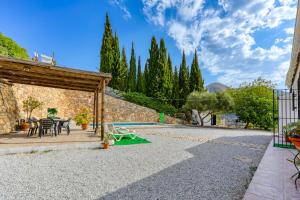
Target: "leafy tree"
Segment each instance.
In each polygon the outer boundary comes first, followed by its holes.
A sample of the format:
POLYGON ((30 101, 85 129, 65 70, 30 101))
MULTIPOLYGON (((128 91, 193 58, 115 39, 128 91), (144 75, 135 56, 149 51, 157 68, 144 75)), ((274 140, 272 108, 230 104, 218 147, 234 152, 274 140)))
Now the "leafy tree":
POLYGON ((230 111, 232 108, 234 104, 232 97, 229 94, 225 93, 215 93, 201 92, 195 91, 190 94, 187 98, 186 104, 183 107, 184 110, 189 112, 193 109, 196 109, 199 113, 201 124, 199 125, 203 126, 204 124, 204 119, 205 119, 213 114, 215 114, 219 112, 223 112, 230 111))
POLYGON ((23 112, 24 110, 27 114, 27 119, 31 118, 33 110, 37 109, 42 107, 43 103, 34 98, 35 97, 29 96, 28 98, 23 101, 23 112))
POLYGON ((1 33, 0 34, 0 55, 4 56, 17 58, 24 59, 29 59, 29 54, 28 56, 27 50, 18 45, 14 40, 8 37, 7 37, 1 33))
POLYGON ((138 67, 137 80, 137 84, 136 91, 140 93, 143 93, 144 89, 143 82, 143 74, 141 70, 141 64, 140 57, 139 55, 138 62, 138 67))
POLYGON ((202 75, 199 67, 198 60, 197 51, 195 50, 194 58, 193 59, 191 68, 190 77, 190 90, 191 92, 196 91, 203 91, 204 89, 204 80, 202 79, 202 75))
POLYGON ((148 77, 147 87, 149 87, 149 90, 147 96, 156 97, 160 97, 161 93, 160 92, 160 81, 161 79, 159 70, 158 66, 159 54, 159 49, 156 40, 156 39, 153 35, 151 42, 151 46, 149 52, 148 67, 149 72, 148 77))
POLYGON ((159 55, 157 69, 157 73, 159 90, 159 94, 156 95, 156 97, 165 98, 166 96, 166 91, 168 83, 166 83, 170 80, 167 80, 168 69, 167 62, 167 51, 164 40, 161 38, 160 40, 159 55))
MULTIPOLYGON (((182 60, 181 67, 180 65, 179 78, 179 95, 181 99, 186 99, 186 98, 188 95, 190 90, 189 89, 189 78, 188 71, 186 63, 186 59, 184 51, 183 50, 182 60)), ((181 101, 179 102, 179 106, 181 106, 185 103, 182 101, 181 101)))
POLYGON ((123 46, 122 51, 120 66, 120 77, 118 79, 118 86, 117 86, 120 90, 125 91, 127 87, 127 82, 128 66, 127 62, 126 53, 124 48, 123 46))
POLYGON ((250 83, 246 83, 242 84, 239 88, 232 90, 227 91, 233 96, 235 104, 234 110, 236 114, 240 120, 246 123, 245 130, 249 125, 250 123, 258 127, 266 129, 272 127, 273 117, 273 91, 274 85, 269 81, 265 80, 261 78, 259 78, 250 83))
POLYGON ((173 81, 172 96, 173 102, 172 100, 172 105, 176 107, 177 108, 179 108, 179 97, 180 99, 179 94, 179 79, 177 67, 175 65, 175 68, 173 76, 173 81))
POLYGON ((112 33, 112 29, 109 18, 108 14, 106 12, 106 21, 104 27, 104 31, 102 40, 102 44, 100 54, 100 71, 108 73, 111 73, 112 71, 114 60, 114 50, 113 46, 114 40, 112 33))
POLYGON ((130 65, 128 77, 128 86, 127 90, 131 92, 137 91, 136 90, 136 59, 134 49, 134 45, 132 42, 131 56, 130 61, 130 65))
POLYGON ((112 73, 112 80, 110 82, 110 86, 115 89, 121 89, 117 87, 120 85, 118 83, 118 79, 119 79, 121 74, 120 59, 120 50, 118 37, 116 33, 115 34, 113 42, 113 58, 112 73))

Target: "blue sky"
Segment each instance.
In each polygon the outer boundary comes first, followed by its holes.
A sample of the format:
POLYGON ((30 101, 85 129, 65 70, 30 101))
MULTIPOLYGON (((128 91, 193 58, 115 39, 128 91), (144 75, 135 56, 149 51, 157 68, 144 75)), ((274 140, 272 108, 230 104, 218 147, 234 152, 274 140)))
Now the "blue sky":
POLYGON ((152 35, 165 40, 174 65, 179 66, 181 59, 181 53, 183 49, 186 51, 188 63, 190 66, 193 52, 196 48, 198 53, 203 75, 206 83, 217 81, 230 85, 235 86, 245 81, 249 81, 260 76, 272 80, 277 83, 279 87, 284 87, 284 80, 289 64, 296 11, 296 0, 165 0, 16 0, 0 0, 1 9, 0 16, 0 32, 12 38, 28 50, 31 56, 36 51, 44 54, 51 55, 53 51, 59 65, 95 71, 99 65, 99 53, 105 17, 105 11, 109 13, 113 29, 118 34, 121 45, 126 48, 128 61, 130 54, 131 43, 134 42, 136 54, 141 56, 143 65, 148 55, 148 51, 152 35))

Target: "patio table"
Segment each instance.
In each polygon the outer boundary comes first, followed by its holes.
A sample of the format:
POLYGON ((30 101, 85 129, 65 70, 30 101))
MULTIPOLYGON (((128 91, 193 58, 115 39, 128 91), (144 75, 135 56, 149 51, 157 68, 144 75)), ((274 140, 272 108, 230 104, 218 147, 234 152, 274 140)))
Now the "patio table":
POLYGON ((68 120, 57 118, 55 118, 53 119, 54 123, 54 129, 55 135, 56 137, 59 133, 60 135, 61 129, 60 128, 61 124, 68 121, 68 120))

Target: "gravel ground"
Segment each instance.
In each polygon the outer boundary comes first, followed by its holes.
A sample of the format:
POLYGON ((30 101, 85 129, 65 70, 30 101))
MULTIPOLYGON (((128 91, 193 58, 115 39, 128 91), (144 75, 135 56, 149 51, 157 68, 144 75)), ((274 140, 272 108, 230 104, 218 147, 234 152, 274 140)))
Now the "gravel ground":
POLYGON ((127 146, 116 146, 106 150, 79 150, 57 151, 40 153, 0 156, 0 199, 171 199, 196 199, 229 200, 242 199, 244 193, 251 177, 250 168, 257 167, 271 138, 269 132, 197 128, 150 128, 137 130, 141 136, 148 139, 153 143, 127 146))

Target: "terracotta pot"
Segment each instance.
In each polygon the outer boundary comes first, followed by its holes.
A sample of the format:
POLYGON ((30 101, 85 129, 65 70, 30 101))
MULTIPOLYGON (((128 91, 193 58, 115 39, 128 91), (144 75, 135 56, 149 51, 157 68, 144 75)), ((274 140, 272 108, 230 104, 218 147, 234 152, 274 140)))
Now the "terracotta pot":
POLYGON ((87 130, 88 126, 88 124, 83 124, 81 125, 82 129, 83 130, 87 130))
POLYGON ((103 149, 108 149, 109 148, 109 144, 105 143, 103 143, 103 149))
POLYGON ((25 131, 28 130, 29 126, 29 124, 27 123, 22 123, 20 126, 21 131, 25 131))
POLYGON ((297 138, 289 137, 289 140, 292 142, 300 142, 300 138, 297 138))

